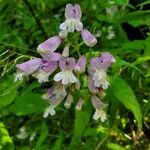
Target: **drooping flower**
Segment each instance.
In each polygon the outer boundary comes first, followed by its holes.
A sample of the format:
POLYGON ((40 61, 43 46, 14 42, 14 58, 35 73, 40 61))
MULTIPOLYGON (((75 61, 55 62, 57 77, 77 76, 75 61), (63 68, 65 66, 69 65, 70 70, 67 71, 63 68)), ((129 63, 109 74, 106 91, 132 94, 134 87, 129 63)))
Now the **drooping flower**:
POLYGON ((103 89, 107 89, 109 85, 109 82, 108 81, 106 72, 109 67, 110 67, 113 62, 115 62, 115 58, 109 53, 108 52, 104 52, 100 55, 102 56, 92 58, 90 62, 90 67, 88 71, 90 76, 91 76, 90 81, 91 79, 90 87, 94 86, 95 88, 96 91, 96 87, 102 87, 103 89), (94 85, 91 84, 95 83, 94 84, 94 85))
POLYGON ((60 67, 62 71, 58 73, 54 76, 54 80, 57 81, 55 82, 62 81, 62 84, 66 85, 70 83, 74 83, 77 82, 77 79, 73 73, 73 69, 75 68, 75 59, 71 57, 72 58, 61 58, 59 62, 59 67, 60 67))
POLYGON ((53 86, 48 89, 47 90, 46 95, 45 93, 42 97, 43 99, 47 99, 47 100, 51 98, 53 96, 55 96, 57 100, 58 99, 62 97, 65 97, 67 94, 66 90, 64 86, 64 85, 59 82, 57 84, 56 82, 53 86))
POLYGON ((64 104, 64 105, 68 110, 70 108, 73 101, 73 96, 69 93, 66 100, 64 104))
POLYGON ((58 66, 58 62, 56 61, 50 61, 46 59, 42 59, 40 66, 40 68, 35 71, 32 75, 33 77, 37 78, 39 83, 46 82, 47 82, 50 75, 56 70, 58 66))
POLYGON ((22 80, 24 76, 30 75, 31 74, 37 70, 40 66, 42 59, 40 58, 34 58, 36 59, 32 59, 23 63, 19 64, 16 65, 16 66, 18 70, 18 71, 15 77, 15 81, 20 80, 22 80))
POLYGON ((82 108, 84 101, 82 97, 81 96, 77 103, 75 109, 80 111, 82 108))
POLYGON ((37 50, 44 59, 46 57, 47 59, 47 56, 51 54, 53 52, 58 48, 62 41, 62 39, 58 36, 54 36, 50 38, 42 43, 38 46, 37 50))
POLYGON ((94 35, 91 34, 87 29, 83 29, 81 32, 82 38, 84 42, 87 46, 92 47, 96 45, 97 41, 97 40, 94 35))
POLYGON ((107 107, 108 105, 102 102, 97 96, 93 95, 92 97, 91 95, 91 100, 92 104, 95 109, 95 114, 94 112, 93 118, 94 120, 98 120, 100 118, 101 121, 103 122, 107 119, 106 114, 103 109, 107 107))
POLYGON ((84 72, 86 67, 86 57, 84 55, 80 57, 75 66, 75 71, 82 72, 84 72))
POLYGON ((73 6, 72 4, 68 4, 66 5, 65 14, 65 19, 66 17, 65 23, 64 21, 61 25, 60 23, 60 29, 64 31, 72 32, 76 31, 74 30, 81 31, 83 29, 83 25, 81 21, 80 20, 82 16, 82 12, 80 6, 81 5, 76 4, 73 6))
POLYGON ((56 113, 55 109, 63 100, 67 94, 66 90, 64 86, 64 85, 59 82, 55 84, 53 85, 55 86, 53 86, 47 90, 46 94, 43 95, 42 98, 47 100, 48 101, 50 105, 46 108, 43 116, 45 118, 50 114, 52 116, 54 116, 56 113))

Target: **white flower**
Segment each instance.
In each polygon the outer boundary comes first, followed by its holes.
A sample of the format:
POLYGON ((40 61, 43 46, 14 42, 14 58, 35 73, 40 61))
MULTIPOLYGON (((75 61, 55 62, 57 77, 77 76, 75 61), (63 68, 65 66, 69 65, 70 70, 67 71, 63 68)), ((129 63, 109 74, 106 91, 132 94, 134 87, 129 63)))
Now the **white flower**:
POLYGON ((62 70, 62 71, 58 73, 54 76, 54 80, 57 81, 57 82, 62 80, 62 84, 66 85, 70 83, 74 83, 77 82, 77 79, 71 70, 62 70))
POLYGON ((54 110, 55 106, 56 105, 52 105, 48 106, 45 110, 43 117, 46 118, 47 118, 49 114, 52 116, 54 116, 56 113, 55 108, 54 110))
POLYGON ((106 119, 107 121, 107 117, 105 112, 101 109, 99 111, 97 108, 93 116, 93 118, 94 120, 98 120, 100 117, 101 122, 105 122, 106 119))
POLYGON ((94 84, 95 87, 100 87, 101 85, 103 89, 107 89, 109 85, 109 83, 107 79, 107 75, 105 70, 103 69, 95 69, 95 72, 93 76, 94 84))

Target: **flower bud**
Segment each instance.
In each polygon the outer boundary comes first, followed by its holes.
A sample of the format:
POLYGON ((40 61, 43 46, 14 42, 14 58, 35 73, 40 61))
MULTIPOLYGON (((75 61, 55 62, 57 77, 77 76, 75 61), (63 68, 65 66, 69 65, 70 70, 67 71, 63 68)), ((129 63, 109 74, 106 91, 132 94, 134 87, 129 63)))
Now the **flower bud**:
POLYGON ((84 42, 87 46, 92 47, 97 43, 97 39, 94 37, 95 36, 91 34, 88 30, 84 29, 81 31, 81 34, 84 42))
POLYGON ((55 51, 61 43, 62 42, 60 37, 58 36, 54 36, 50 38, 49 39, 42 43, 38 46, 37 51, 42 55, 40 56, 44 57, 55 51))

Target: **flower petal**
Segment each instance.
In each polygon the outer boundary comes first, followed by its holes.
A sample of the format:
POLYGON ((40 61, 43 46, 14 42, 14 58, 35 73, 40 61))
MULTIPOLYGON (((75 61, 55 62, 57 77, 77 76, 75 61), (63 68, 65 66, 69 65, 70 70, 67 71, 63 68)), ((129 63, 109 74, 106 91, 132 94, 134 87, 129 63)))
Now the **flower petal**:
POLYGON ((21 71, 27 73, 25 74, 30 74, 37 70, 40 66, 41 60, 40 58, 34 58, 36 59, 32 59, 23 63, 19 64, 16 65, 17 68, 21 71))
POLYGON ((95 35, 93 35, 88 31, 89 30, 83 29, 81 33, 83 40, 87 46, 92 47, 97 43, 97 39, 93 36, 95 35))
POLYGON ((50 38, 49 39, 42 43, 38 46, 37 51, 42 55, 40 56, 44 57, 48 55, 57 49, 58 47, 61 43, 62 42, 60 37, 58 36, 54 36, 50 38))
POLYGON ((54 76, 54 80, 57 81, 57 82, 62 80, 64 76, 64 75, 63 71, 62 71, 58 73, 54 76))

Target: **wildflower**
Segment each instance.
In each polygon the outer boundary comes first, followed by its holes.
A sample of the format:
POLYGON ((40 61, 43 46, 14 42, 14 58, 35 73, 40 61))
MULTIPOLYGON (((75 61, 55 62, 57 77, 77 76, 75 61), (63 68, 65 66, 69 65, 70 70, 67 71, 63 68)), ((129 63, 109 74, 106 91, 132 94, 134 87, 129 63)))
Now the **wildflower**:
POLYGON ((28 135, 26 131, 26 127, 24 126, 19 129, 19 134, 16 135, 18 139, 25 139, 29 136, 28 135))
POLYGON ((70 94, 68 94, 67 98, 64 105, 66 108, 70 108, 71 105, 73 101, 73 96, 70 94))
POLYGON ((54 96, 58 99, 62 97, 65 97, 67 94, 66 90, 64 86, 64 85, 59 82, 58 83, 54 83, 56 84, 48 89, 47 90, 46 95, 45 93, 42 97, 43 99, 47 99, 47 100, 51 98, 53 96, 54 96))
POLYGON ((98 40, 94 37, 95 36, 91 34, 87 29, 83 29, 81 32, 82 38, 84 42, 87 46, 92 47, 96 45, 97 41, 98 40))
POLYGON ((73 69, 75 68, 75 59, 73 58, 61 58, 59 62, 59 67, 60 67, 62 71, 58 73, 54 76, 54 80, 57 82, 62 80, 62 84, 66 85, 70 83, 74 83, 77 82, 77 78, 75 77, 73 73, 73 69))
POLYGON ((91 100, 92 104, 95 109, 95 114, 94 112, 93 118, 94 120, 98 120, 100 118, 101 121, 103 122, 107 119, 106 114, 106 113, 102 110, 108 106, 108 105, 102 102, 97 96, 93 95, 91 98, 91 100))
POLYGON ((69 55, 69 45, 70 44, 66 45, 62 53, 63 58, 64 57, 68 57, 69 55))
POLYGON ((84 102, 83 98, 80 98, 76 105, 75 109, 80 111, 82 108, 84 102))
POLYGON ((50 54, 56 50, 61 43, 62 41, 60 37, 58 36, 54 36, 50 38, 42 43, 38 46, 37 50, 41 55, 43 58, 48 56, 50 54))
POLYGON ((69 32, 74 32, 75 30, 80 31, 83 29, 83 25, 81 21, 80 21, 82 14, 81 10, 80 5, 76 4, 73 6, 72 4, 68 4, 66 5, 65 14, 65 19, 66 17, 65 23, 64 21, 61 25, 60 23, 60 29, 66 32, 68 31, 69 32))
POLYGON ((88 85, 94 89, 92 86, 94 86, 95 88, 96 91, 96 87, 100 87, 102 86, 103 89, 107 89, 109 85, 109 83, 107 79, 107 75, 106 72, 109 67, 110 67, 113 62, 115 62, 115 58, 110 54, 108 52, 104 52, 100 55, 102 56, 92 58, 90 62, 91 65, 89 69, 89 73, 92 78, 91 81, 92 82, 88 85), (91 84, 93 84, 92 81, 92 80, 94 81, 94 85, 91 84))
POLYGON ((33 77, 37 78, 39 83, 46 82, 47 82, 50 75, 57 69, 58 65, 59 64, 55 61, 50 61, 46 59, 42 59, 42 61, 39 69, 32 74, 33 77))
POLYGON ((22 80, 24 76, 30 75, 31 74, 37 70, 40 66, 42 59, 38 58, 34 58, 36 59, 32 59, 23 63, 19 64, 16 65, 16 66, 18 70, 18 71, 15 77, 15 81, 20 80, 22 80))
POLYGON ((82 72, 86 71, 85 70, 86 64, 86 58, 83 54, 83 56, 81 56, 77 62, 75 67, 75 71, 82 72))
POLYGON ((44 118, 48 117, 48 115, 54 116, 56 113, 55 108, 61 103, 64 98, 65 97, 62 97, 58 99, 57 100, 56 96, 52 96, 49 100, 50 105, 46 108, 43 116, 44 118))
POLYGON ((108 29, 108 33, 106 37, 109 41, 110 40, 114 38, 115 36, 115 31, 114 31, 112 26, 109 26, 108 29))

